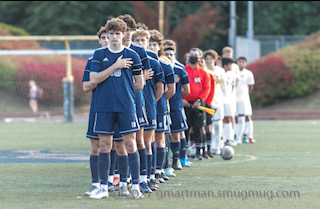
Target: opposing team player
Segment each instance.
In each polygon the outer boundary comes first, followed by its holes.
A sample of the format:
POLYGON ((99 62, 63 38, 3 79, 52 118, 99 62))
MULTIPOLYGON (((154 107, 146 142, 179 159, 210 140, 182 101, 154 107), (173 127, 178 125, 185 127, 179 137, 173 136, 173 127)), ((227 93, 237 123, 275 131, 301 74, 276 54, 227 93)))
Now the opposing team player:
MULTIPOLYGON (((236 139, 237 143, 241 144, 241 138, 244 130, 245 124, 245 120, 249 125, 249 142, 254 144, 255 140, 253 138, 253 125, 251 117, 252 113, 252 108, 250 98, 250 94, 252 90, 255 83, 253 74, 250 70, 246 69, 247 61, 245 57, 240 57, 237 59, 237 63, 240 69, 240 72, 238 78, 238 84, 236 89, 237 91, 237 112, 236 123, 237 121, 236 130, 236 139)), ((244 142, 247 143, 246 139, 244 142)))
MULTIPOLYGON (((213 128, 214 132, 214 133, 212 137, 212 143, 210 143, 214 146, 210 148, 214 154, 219 155, 220 155, 220 149, 221 149, 223 145, 223 141, 221 140, 222 136, 223 127, 224 109, 223 104, 224 104, 223 100, 224 98, 222 88, 223 88, 225 72, 224 69, 215 64, 216 59, 217 61, 218 56, 217 52, 211 49, 204 52, 205 66, 205 70, 210 73, 214 75, 215 81, 214 95, 212 103, 211 102, 211 107, 216 110, 215 114, 213 116, 213 121, 211 127, 211 131, 213 128)), ((207 136, 208 138, 211 136, 207 136)), ((206 131, 208 130, 207 128, 206 131)))
POLYGON ((108 47, 99 49, 95 51, 91 64, 90 71, 90 80, 93 84, 97 85, 94 100, 94 109, 95 115, 94 132, 98 133, 100 145, 100 150, 98 162, 98 167, 101 187, 98 191, 90 196, 90 198, 99 199, 108 197, 108 174, 110 166, 110 152, 112 145, 112 140, 114 132, 114 127, 117 125, 122 136, 128 156, 129 165, 131 172, 133 185, 132 186, 133 197, 138 200, 144 196, 140 191, 139 184, 140 163, 137 149, 135 133, 140 129, 136 114, 136 107, 134 95, 135 90, 143 90, 144 79, 142 73, 142 64, 138 54, 132 50, 122 45, 124 35, 127 30, 127 25, 122 19, 116 18, 107 21, 106 26, 107 36, 110 43, 108 47))
MULTIPOLYGON (((86 137, 90 139, 91 148, 90 159, 90 168, 92 180, 92 185, 90 189, 86 192, 85 191, 84 196, 90 196, 90 195, 95 193, 100 187, 100 182, 98 168, 99 145, 99 139, 98 134, 97 134, 93 132, 94 118, 95 115, 93 111, 94 103, 94 98, 96 85, 91 82, 90 79, 90 69, 92 57, 90 57, 86 65, 83 76, 83 89, 85 93, 87 93, 92 92, 91 107, 90 105, 89 120, 88 127, 86 135, 86 137)), ((98 42, 102 47, 106 47, 109 43, 107 37, 107 33, 105 27, 101 27, 97 34, 99 38, 98 42)))

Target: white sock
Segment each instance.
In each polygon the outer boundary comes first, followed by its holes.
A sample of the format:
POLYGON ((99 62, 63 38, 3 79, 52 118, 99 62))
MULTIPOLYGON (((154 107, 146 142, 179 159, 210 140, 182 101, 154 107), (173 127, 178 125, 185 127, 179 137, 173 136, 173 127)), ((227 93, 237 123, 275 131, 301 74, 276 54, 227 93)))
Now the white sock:
POLYGON ((120 180, 119 187, 121 187, 128 184, 126 183, 128 182, 121 182, 120 180))
POLYGON ((132 184, 132 189, 131 187, 132 192, 134 190, 139 190, 140 192, 140 189, 139 184, 132 184))
POLYGON ((108 185, 102 184, 101 184, 100 188, 103 189, 108 190, 108 185))
POLYGON ((109 175, 108 180, 110 183, 113 183, 114 177, 113 175, 109 175))
POLYGON ((248 135, 248 133, 249 121, 246 121, 245 123, 245 127, 243 133, 244 134, 248 135))
POLYGON ((140 182, 140 183, 145 182, 147 182, 147 175, 141 175, 139 176, 140 182))
POLYGON ((100 188, 100 183, 92 183, 92 186, 94 186, 98 188, 100 188))
POLYGON ((214 133, 213 139, 214 137, 213 144, 214 146, 211 147, 219 148, 220 146, 220 139, 221 137, 220 132, 221 134, 220 127, 220 121, 213 121, 213 127, 215 128, 213 128, 215 135, 214 133))
POLYGON ((248 128, 248 136, 249 138, 253 138, 253 123, 251 119, 249 122, 248 120, 248 125, 249 123, 248 128))
POLYGON ((224 136, 226 140, 233 140, 232 133, 232 123, 224 123, 224 136))
POLYGON ((150 177, 150 179, 155 179, 155 174, 151 174, 150 177))
POLYGON ((236 128, 237 126, 236 133, 236 141, 239 142, 241 141, 241 137, 243 133, 245 122, 245 117, 243 116, 238 116, 238 122, 236 128))
POLYGON ((156 169, 156 173, 155 171, 156 174, 161 174, 161 169, 156 169))

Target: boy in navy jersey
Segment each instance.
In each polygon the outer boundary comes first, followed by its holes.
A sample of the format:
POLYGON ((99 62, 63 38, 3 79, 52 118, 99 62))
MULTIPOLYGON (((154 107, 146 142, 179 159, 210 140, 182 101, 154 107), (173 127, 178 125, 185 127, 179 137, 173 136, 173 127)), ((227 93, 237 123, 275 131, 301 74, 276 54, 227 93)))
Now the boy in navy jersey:
POLYGON ((133 181, 132 191, 134 199, 141 199, 143 196, 139 188, 139 170, 140 166, 139 155, 136 144, 135 132, 139 130, 139 126, 136 114, 136 108, 134 91, 143 89, 142 63, 137 53, 130 49, 122 45, 123 36, 127 29, 127 25, 124 21, 118 18, 114 18, 107 21, 106 26, 107 36, 111 45, 107 47, 101 48, 96 50, 91 62, 90 75, 90 80, 93 84, 97 85, 94 100, 94 109, 95 115, 94 132, 98 133, 100 144, 100 150, 98 162, 98 166, 101 186, 99 190, 89 198, 99 199, 108 197, 108 174, 110 166, 110 153, 115 126, 117 125, 122 136, 128 156, 129 164, 133 181))
MULTIPOLYGON (((178 61, 175 56, 176 50, 176 45, 174 41, 168 39, 163 42, 164 49, 167 49, 165 50, 165 54, 175 66, 179 66, 186 72, 183 64, 178 61)), ((185 134, 185 131, 181 131, 180 134, 180 143, 179 158, 181 162, 181 165, 185 167, 190 167, 192 164, 186 155, 187 145, 187 138, 185 134)), ((190 87, 189 85, 185 85, 183 86, 188 88, 181 92, 181 95, 183 99, 187 94, 191 93, 190 92, 190 87)), ((178 141, 177 137, 170 137, 173 141, 173 143, 177 143, 178 141)), ((184 108, 182 108, 181 113, 184 117, 185 115, 184 108)), ((179 167, 179 161, 177 161, 178 168, 179 167)), ((179 146, 179 143, 175 145, 179 146)), ((171 135, 174 136, 175 134, 171 135)), ((176 77, 178 76, 177 74, 176 77)))
MULTIPOLYGON (((163 71, 160 64, 157 60, 153 58, 148 56, 154 76, 147 80, 143 90, 145 101, 147 117, 149 125, 144 128, 144 140, 145 144, 149 144, 154 141, 154 137, 156 126, 156 106, 157 102, 163 94, 164 90, 164 76, 163 71)), ((150 35, 148 31, 142 29, 138 29, 133 33, 132 38, 133 42, 141 46, 146 49, 150 38, 150 35)), ((156 156, 154 152, 152 152, 152 157, 156 157, 158 163, 158 156, 164 155, 164 149, 157 148, 156 152, 156 156)), ((160 157, 160 170, 164 159, 160 157)), ((148 170, 151 175, 151 165, 148 164, 148 170)), ((142 180, 143 184, 148 182, 146 177, 142 180)), ((140 182, 141 191, 143 191, 142 183, 140 182)), ((157 168, 153 167, 153 171, 157 168)))
MULTIPOLYGON (((148 55, 158 60, 159 61, 164 72, 165 80, 165 92, 162 96, 157 103, 157 128, 155 132, 155 137, 156 147, 161 148, 166 147, 166 154, 164 158, 164 161, 161 168, 161 177, 164 179, 168 179, 168 176, 175 176, 173 169, 168 167, 168 160, 169 140, 166 140, 165 132, 168 135, 170 131, 168 119, 168 105, 167 100, 171 98, 175 93, 176 89, 175 88, 175 77, 173 69, 169 63, 158 57, 163 55, 162 43, 163 37, 159 31, 155 30, 149 30, 151 36, 148 47, 149 50, 147 51, 148 55)), ((155 188, 157 184, 154 181, 150 180, 151 187, 155 188)), ((159 174, 159 170, 155 172, 159 174)))
MULTIPOLYGON (((90 189, 86 192, 85 191, 84 196, 89 196, 97 191, 100 187, 100 182, 98 170, 98 166, 99 146, 99 139, 98 134, 94 133, 93 131, 94 115, 95 115, 93 111, 94 104, 93 97, 94 99, 96 85, 91 82, 89 76, 92 57, 90 57, 86 65, 83 76, 83 89, 85 93, 88 93, 92 91, 92 96, 89 116, 89 120, 88 127, 86 135, 86 137, 90 139, 91 147, 90 162, 90 166, 92 181, 92 185, 90 189)), ((108 44, 107 33, 105 27, 101 27, 97 34, 99 38, 98 43, 103 47, 107 46, 109 43, 108 44)))

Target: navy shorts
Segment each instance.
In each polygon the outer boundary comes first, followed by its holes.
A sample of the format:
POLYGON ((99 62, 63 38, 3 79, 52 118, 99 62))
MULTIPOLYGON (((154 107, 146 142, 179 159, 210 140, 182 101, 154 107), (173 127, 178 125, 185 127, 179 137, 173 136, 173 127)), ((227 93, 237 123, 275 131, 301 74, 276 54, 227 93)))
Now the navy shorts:
POLYGON ((168 124, 167 121, 167 115, 157 115, 157 118, 156 123, 157 123, 156 127, 155 132, 163 132, 168 129, 167 124, 168 124))
POLYGON ((170 129, 171 122, 170 115, 168 114, 164 116, 166 116, 166 125, 165 134, 170 134, 171 130, 170 129))
POLYGON ((171 127, 171 132, 174 133, 183 131, 188 130, 188 127, 185 114, 183 109, 181 110, 171 110, 170 115, 170 116, 172 123, 170 127, 171 127))
POLYGON ((95 114, 94 132, 98 134, 112 135, 116 132, 114 130, 117 123, 119 129, 119 133, 121 134, 125 134, 139 131, 140 129, 137 118, 135 112, 99 112, 95 114))
POLYGON ((95 139, 99 140, 98 134, 96 133, 94 133, 93 128, 94 128, 95 116, 94 112, 90 111, 89 116, 88 128, 87 130, 86 137, 91 139, 95 139))
POLYGON ((156 118, 151 118, 153 119, 147 118, 148 120, 148 125, 144 127, 144 130, 155 130, 157 127, 157 122, 156 118))
POLYGON ((140 127, 147 127, 148 125, 148 123, 146 111, 145 107, 138 107, 136 108, 136 112, 138 119, 138 120, 140 127))

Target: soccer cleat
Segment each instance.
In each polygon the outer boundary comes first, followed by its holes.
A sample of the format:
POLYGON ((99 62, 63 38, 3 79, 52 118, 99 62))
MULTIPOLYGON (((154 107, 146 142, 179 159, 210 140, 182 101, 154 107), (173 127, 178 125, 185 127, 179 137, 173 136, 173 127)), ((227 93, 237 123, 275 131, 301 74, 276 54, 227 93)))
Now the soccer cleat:
POLYGON ((119 187, 119 196, 129 196, 130 192, 129 193, 127 185, 124 184, 123 186, 119 187))
POLYGON ((214 155, 209 149, 207 153, 210 158, 213 158, 214 156, 214 155))
POLYGON ((231 146, 236 146, 237 144, 237 142, 233 140, 227 140, 226 143, 226 145, 231 146))
POLYGON ((255 140, 253 138, 249 138, 249 142, 251 143, 255 143, 255 140))
POLYGON ((186 162, 191 165, 193 164, 188 157, 187 159, 186 157, 186 162))
POLYGON ((145 182, 143 182, 139 184, 140 188, 140 191, 143 193, 150 193, 153 191, 147 186, 149 185, 145 182))
POLYGON ((170 168, 166 168, 165 170, 164 168, 165 175, 169 177, 174 177, 177 175, 173 173, 174 169, 170 168))
POLYGON ((113 183, 112 183, 108 181, 108 191, 111 192, 115 191, 115 189, 113 183))
POLYGON ((182 158, 181 160, 180 158, 181 165, 184 167, 191 167, 191 165, 187 160, 186 158, 182 158))
POLYGON ((148 187, 153 191, 157 191, 158 187, 158 185, 155 181, 151 180, 148 182, 148 187))
POLYGON ((247 135, 245 134, 243 134, 243 138, 242 141, 243 143, 247 143, 250 142, 246 139, 247 135))
POLYGON ((198 160, 203 160, 203 156, 201 155, 195 155, 197 156, 193 159, 197 161, 198 160))
POLYGON ((108 198, 109 194, 108 196, 108 190, 104 188, 101 187, 100 189, 91 195, 90 196, 91 199, 97 199, 108 198))
POLYGON ((99 187, 92 185, 90 189, 86 192, 85 191, 84 196, 90 196, 99 190, 99 187))
POLYGON ((172 168, 175 170, 182 170, 182 166, 180 160, 181 159, 176 159, 174 163, 173 161, 172 168))
POLYGON ((141 191, 137 189, 133 189, 135 190, 132 190, 133 198, 136 199, 140 199, 144 198, 144 196, 141 192, 141 191))
POLYGON ((164 183, 165 181, 161 176, 161 174, 160 173, 156 173, 155 176, 155 177, 160 183, 164 183))
POLYGON ((167 176, 166 175, 164 172, 160 172, 162 173, 160 174, 162 178, 166 181, 169 180, 169 177, 167 176))
POLYGON ((213 153, 216 155, 220 155, 221 153, 221 148, 216 148, 218 147, 214 148, 213 153))
POLYGON ((209 157, 206 151, 204 151, 202 156, 203 156, 204 159, 209 159, 209 157))

